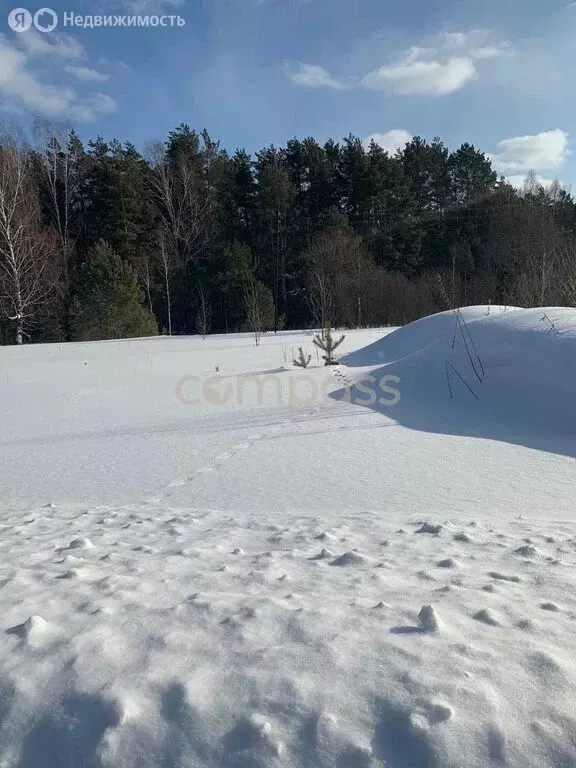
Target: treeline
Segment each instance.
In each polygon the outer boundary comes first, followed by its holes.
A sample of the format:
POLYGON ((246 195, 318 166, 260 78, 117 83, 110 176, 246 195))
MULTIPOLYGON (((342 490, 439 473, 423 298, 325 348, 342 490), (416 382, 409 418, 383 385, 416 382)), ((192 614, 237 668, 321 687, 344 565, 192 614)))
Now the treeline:
POLYGON ((289 328, 401 324, 431 312, 465 304, 574 305, 576 301, 576 207, 569 193, 556 183, 545 191, 530 173, 520 192, 497 177, 487 156, 468 143, 451 152, 438 138, 430 142, 417 137, 393 156, 374 143, 367 149, 352 135, 340 142, 292 139, 284 148, 269 147, 252 156, 240 149, 230 156, 206 131, 199 133, 183 124, 140 154, 132 144, 96 138, 84 146, 75 132, 38 124, 34 147, 8 135, 0 136, 0 338, 1 342, 85 340, 165 333, 183 334, 289 328))

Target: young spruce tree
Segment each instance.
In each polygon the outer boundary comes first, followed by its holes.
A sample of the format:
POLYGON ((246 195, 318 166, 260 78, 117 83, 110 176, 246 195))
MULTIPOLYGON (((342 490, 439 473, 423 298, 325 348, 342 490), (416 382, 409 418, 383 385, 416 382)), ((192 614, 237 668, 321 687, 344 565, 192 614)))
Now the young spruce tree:
POLYGON ((79 269, 75 296, 72 309, 72 326, 74 340, 82 341, 126 338, 157 335, 158 330, 155 318, 149 310, 141 304, 141 294, 136 275, 131 266, 120 258, 105 241, 99 241, 90 253, 86 262, 79 269))

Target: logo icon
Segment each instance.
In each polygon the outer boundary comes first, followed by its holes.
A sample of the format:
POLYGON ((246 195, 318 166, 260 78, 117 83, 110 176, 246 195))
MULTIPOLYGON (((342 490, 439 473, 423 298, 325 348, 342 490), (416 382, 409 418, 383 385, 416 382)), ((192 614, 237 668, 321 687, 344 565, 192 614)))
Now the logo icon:
POLYGON ((25 32, 29 30, 32 25, 32 14, 27 9, 21 8, 16 8, 9 13, 8 18, 8 24, 11 30, 15 32, 25 32))
POLYGON ((43 8, 34 13, 34 25, 38 31, 48 33, 52 32, 56 27, 58 23, 58 16, 51 8, 43 8))

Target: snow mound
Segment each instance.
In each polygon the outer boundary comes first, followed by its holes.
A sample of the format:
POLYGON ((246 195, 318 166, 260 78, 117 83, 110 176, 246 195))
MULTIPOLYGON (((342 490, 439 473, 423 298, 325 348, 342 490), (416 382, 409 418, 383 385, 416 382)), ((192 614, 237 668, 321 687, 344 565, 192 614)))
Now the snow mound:
POLYGON ((523 557, 530 558, 536 557, 539 551, 532 545, 527 544, 521 546, 515 550, 514 549, 515 554, 519 555, 523 557))
MULTIPOLYGON (((448 311, 425 317, 399 328, 392 333, 377 341, 363 348, 350 353, 341 358, 341 363, 353 367, 362 367, 394 362, 418 352, 427 347, 436 345, 439 339, 446 338, 451 340, 454 334, 455 320, 455 311, 448 311)), ((501 317, 521 310, 517 308, 491 307, 489 316, 486 306, 474 306, 463 308, 459 310, 460 315, 464 321, 468 323, 488 317, 501 317)))
POLYGON ((333 560, 329 565, 336 566, 363 566, 373 564, 373 560, 359 552, 355 551, 350 551, 344 553, 333 560))
POLYGON ((48 628, 48 624, 40 615, 33 615, 21 625, 15 628, 15 634, 19 634, 27 639, 37 639, 43 636, 46 632, 48 628))
POLYGON ((92 542, 87 538, 78 538, 71 541, 69 545, 69 549, 90 549, 94 546, 92 542))
POLYGON ((493 613, 490 609, 482 609, 474 614, 473 618, 481 622, 491 626, 500 626, 500 622, 493 613))
POLYGON ((436 611, 432 605, 427 605, 422 607, 418 615, 421 624, 423 629, 430 632, 436 632, 440 631, 441 623, 436 611))
POLYGON ((528 309, 493 307, 465 307, 418 320, 343 358, 343 364, 350 366, 346 376, 355 383, 332 394, 334 399, 368 407, 412 428, 433 432, 442 432, 486 437, 574 454, 567 440, 576 427, 576 412, 573 395, 576 384, 576 310, 569 308, 546 308, 528 309))
POLYGON ((427 522, 424 522, 419 529, 414 532, 419 533, 423 533, 436 535, 442 532, 443 526, 440 524, 431 524, 427 522))
POLYGON ((319 553, 315 555, 310 558, 312 560, 333 559, 336 556, 333 552, 325 548, 321 548, 323 549, 319 553))

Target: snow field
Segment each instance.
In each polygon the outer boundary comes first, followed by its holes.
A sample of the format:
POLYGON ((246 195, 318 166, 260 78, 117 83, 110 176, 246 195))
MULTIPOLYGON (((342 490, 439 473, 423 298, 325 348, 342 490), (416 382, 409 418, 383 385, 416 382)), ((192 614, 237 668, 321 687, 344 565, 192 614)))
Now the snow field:
POLYGON ((428 533, 416 518, 387 519, 376 512, 337 524, 313 513, 274 523, 248 513, 241 518, 217 512, 175 511, 151 504, 116 508, 43 508, 4 521, 2 540, 2 615, 6 630, 0 637, 2 663, 0 757, 4 765, 33 766, 239 765, 286 766, 325 765, 409 766, 446 765, 555 765, 574 756, 567 735, 576 728, 574 646, 576 607, 573 588, 576 543, 571 524, 510 521, 496 527, 442 520, 438 534, 428 533))
POLYGON ((378 330, 347 333, 343 366, 305 371, 317 383, 333 378, 332 397, 297 406, 247 387, 239 402, 186 404, 176 393, 181 377, 230 380, 275 375, 283 381, 297 375, 283 345, 310 345, 309 333, 264 338, 257 348, 248 336, 172 339, 0 349, 2 424, 0 439, 0 764, 4 768, 261 767, 272 768, 481 768, 500 765, 541 768, 576 765, 576 645, 573 390, 576 311, 563 309, 523 310, 464 308, 465 329, 454 343, 455 315, 443 312, 388 335, 378 330), (399 375, 402 399, 394 408, 366 403, 355 384, 368 375, 399 375), (486 369, 479 381, 462 338, 471 334, 486 369), (478 401, 454 374, 451 398, 446 379, 447 360, 468 381, 478 401))

